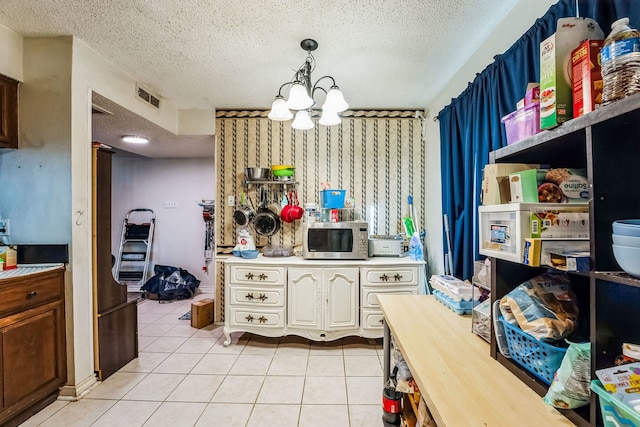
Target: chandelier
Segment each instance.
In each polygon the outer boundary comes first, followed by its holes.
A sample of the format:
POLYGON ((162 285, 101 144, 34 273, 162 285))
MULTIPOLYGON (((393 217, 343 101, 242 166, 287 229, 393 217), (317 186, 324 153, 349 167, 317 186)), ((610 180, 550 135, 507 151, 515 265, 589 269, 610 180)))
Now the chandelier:
POLYGON ((271 120, 280 121, 287 121, 294 117, 290 110, 297 110, 295 117, 291 125, 293 129, 306 130, 311 129, 314 125, 311 119, 311 108, 316 104, 315 97, 317 91, 325 92, 325 100, 322 106, 322 113, 318 123, 327 126, 336 125, 342 123, 338 113, 346 110, 348 106, 333 77, 327 75, 319 78, 312 86, 311 74, 315 67, 315 60, 311 52, 317 49, 318 43, 311 39, 304 39, 300 44, 303 50, 307 51, 307 57, 304 64, 295 72, 292 80, 283 84, 280 88, 268 116, 271 120), (320 85, 321 80, 330 79, 332 83, 328 91, 320 85), (289 97, 286 101, 282 94, 282 89, 290 85, 289 97))

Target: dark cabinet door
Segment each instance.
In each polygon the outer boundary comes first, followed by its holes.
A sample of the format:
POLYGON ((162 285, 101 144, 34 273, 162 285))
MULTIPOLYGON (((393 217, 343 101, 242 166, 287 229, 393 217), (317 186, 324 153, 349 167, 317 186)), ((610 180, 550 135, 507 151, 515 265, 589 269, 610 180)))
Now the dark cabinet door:
POLYGON ((18 82, 12 79, 0 75, 0 148, 18 148, 18 82))

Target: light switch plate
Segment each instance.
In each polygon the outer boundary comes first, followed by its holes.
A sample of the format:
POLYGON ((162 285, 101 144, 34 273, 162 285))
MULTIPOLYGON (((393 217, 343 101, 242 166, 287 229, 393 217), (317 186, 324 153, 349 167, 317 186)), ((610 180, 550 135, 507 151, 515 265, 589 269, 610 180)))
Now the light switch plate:
POLYGON ((165 200, 164 203, 164 208, 177 208, 178 206, 178 202, 174 200, 165 200))
POLYGON ((10 234, 10 226, 9 219, 0 219, 0 236, 9 236, 10 234))
POLYGON ((234 195, 230 195, 229 197, 228 195, 227 204, 229 206, 235 206, 235 197, 234 195))

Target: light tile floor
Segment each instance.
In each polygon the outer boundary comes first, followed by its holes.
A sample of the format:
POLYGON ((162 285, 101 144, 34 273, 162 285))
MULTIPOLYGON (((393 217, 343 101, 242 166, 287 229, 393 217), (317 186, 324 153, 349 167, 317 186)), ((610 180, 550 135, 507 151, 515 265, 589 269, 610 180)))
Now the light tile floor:
POLYGON ((382 342, 352 337, 326 343, 312 342, 298 337, 266 338, 248 334, 233 334, 233 344, 227 348, 223 346, 222 327, 213 325, 200 330, 191 328, 189 320, 178 319, 189 310, 192 301, 212 296, 201 293, 192 300, 163 303, 147 300, 140 301, 138 307, 139 329, 139 357, 98 385, 83 398, 77 402, 56 401, 23 423, 23 427, 149 426, 248 427, 369 427, 382 425, 382 342))

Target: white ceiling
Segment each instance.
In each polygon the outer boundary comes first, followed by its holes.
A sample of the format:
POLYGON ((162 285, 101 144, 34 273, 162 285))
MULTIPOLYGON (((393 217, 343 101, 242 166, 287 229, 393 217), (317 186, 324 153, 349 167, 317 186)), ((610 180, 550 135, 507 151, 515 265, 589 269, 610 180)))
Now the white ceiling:
POLYGON ((313 79, 329 74, 335 78, 352 109, 424 109, 519 0, 254 0, 0 0, 0 24, 26 36, 74 35, 112 61, 142 84, 179 108, 268 109, 281 84, 289 80, 307 55, 300 47, 300 41, 306 38, 317 39, 319 46, 314 53, 317 64, 313 79))

